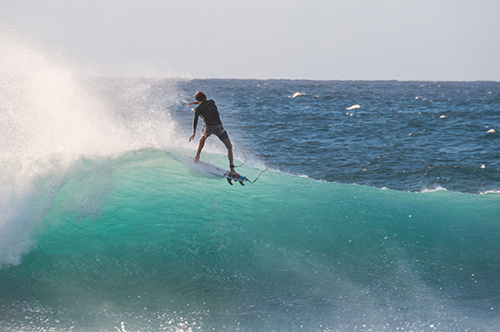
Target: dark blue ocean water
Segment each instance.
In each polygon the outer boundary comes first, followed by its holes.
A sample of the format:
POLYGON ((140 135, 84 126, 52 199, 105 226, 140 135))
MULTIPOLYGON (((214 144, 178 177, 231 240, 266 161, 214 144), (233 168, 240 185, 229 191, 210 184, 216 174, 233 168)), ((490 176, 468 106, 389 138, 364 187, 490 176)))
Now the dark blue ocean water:
MULTIPOLYGON (((206 91, 220 106, 227 129, 232 133, 238 146, 249 146, 267 157, 276 169, 295 174, 302 174, 321 180, 359 184, 405 191, 418 191, 442 188, 454 191, 476 193, 499 190, 500 183, 500 82, 408 82, 388 81, 374 82, 352 81, 315 81, 195 80, 182 84, 183 93, 189 97, 195 89, 206 91), (487 133, 493 129, 496 133, 487 133)), ((172 113, 185 120, 184 114, 172 113)), ((183 113, 181 104, 178 113, 183 113)))
MULTIPOLYGON (((500 325, 500 153, 500 84, 495 82, 399 82, 240 80, 77 79, 67 67, 47 61, 38 53, 16 50, 24 56, 13 57, 0 74, 0 127, 2 134, 0 168, 0 331, 496 331, 500 325), (194 156, 197 142, 188 143, 193 113, 187 105, 196 90, 202 90, 219 105, 220 115, 235 147, 238 164, 245 160, 239 149, 248 148, 265 158, 272 167, 253 184, 229 186, 225 180, 192 170, 178 156, 194 156)), ((201 159, 225 168, 228 162, 222 143, 213 137, 208 139, 201 159)), ((267 165, 248 152, 248 162, 237 170, 253 180, 267 165)))

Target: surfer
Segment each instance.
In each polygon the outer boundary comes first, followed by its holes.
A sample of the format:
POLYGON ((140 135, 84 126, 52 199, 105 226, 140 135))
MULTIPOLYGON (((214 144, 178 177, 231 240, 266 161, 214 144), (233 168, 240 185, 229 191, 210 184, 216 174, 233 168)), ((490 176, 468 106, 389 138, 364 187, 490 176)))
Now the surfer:
POLYGON ((199 162, 201 152, 205 144, 206 139, 211 135, 214 134, 224 143, 228 151, 228 156, 230 167, 230 175, 234 175, 239 176, 239 174, 235 172, 233 161, 233 155, 232 144, 227 133, 223 127, 216 104, 213 100, 208 100, 205 94, 198 90, 195 95, 196 102, 191 102, 187 105, 190 106, 196 104, 200 105, 195 108, 193 124, 193 132, 189 140, 189 142, 195 138, 197 125, 199 116, 201 116, 204 122, 203 132, 199 142, 197 152, 194 161, 199 162))

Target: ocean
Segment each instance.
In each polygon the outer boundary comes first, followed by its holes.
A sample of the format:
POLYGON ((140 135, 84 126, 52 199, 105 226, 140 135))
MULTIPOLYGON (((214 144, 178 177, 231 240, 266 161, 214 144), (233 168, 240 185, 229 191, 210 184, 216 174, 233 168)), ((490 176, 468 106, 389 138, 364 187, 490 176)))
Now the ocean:
MULTIPOLYGON (((25 45, 1 41, 10 52, 0 54, 0 110, 0 331, 471 331, 498 331, 500 327, 500 82, 350 81, 117 78, 83 78, 71 67, 25 45), (229 186, 225 179, 209 176, 189 167, 182 159, 195 154, 198 141, 188 142, 192 129, 192 108, 187 106, 198 89, 215 100, 234 147, 237 171, 253 180, 270 165, 254 184, 229 186)), ((209 137, 200 159, 227 169, 227 151, 217 137, 209 137)))

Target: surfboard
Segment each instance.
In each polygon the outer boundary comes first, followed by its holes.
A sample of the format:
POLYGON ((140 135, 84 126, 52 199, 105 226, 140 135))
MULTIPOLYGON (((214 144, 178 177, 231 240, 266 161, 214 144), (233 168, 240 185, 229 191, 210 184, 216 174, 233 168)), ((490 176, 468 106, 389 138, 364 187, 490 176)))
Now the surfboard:
POLYGON ((219 167, 209 163, 201 161, 195 163, 193 158, 188 158, 191 167, 195 169, 199 170, 218 176, 226 178, 229 184, 233 185, 232 181, 238 181, 243 187, 245 184, 245 182, 251 182, 247 177, 241 176, 230 175, 230 171, 219 167))
POLYGON ((250 182, 250 180, 249 179, 245 177, 240 175, 240 176, 231 175, 229 170, 224 169, 216 166, 207 162, 199 161, 195 163, 194 160, 192 162, 207 172, 218 176, 226 178, 229 184, 232 185, 232 180, 237 181, 243 186, 244 186, 244 182, 250 182))

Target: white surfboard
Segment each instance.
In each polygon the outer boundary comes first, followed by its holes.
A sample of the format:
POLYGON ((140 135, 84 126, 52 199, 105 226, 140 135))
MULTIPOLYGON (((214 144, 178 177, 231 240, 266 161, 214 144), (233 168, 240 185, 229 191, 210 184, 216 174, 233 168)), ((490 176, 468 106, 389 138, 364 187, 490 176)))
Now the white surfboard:
POLYGON ((207 163, 208 162, 199 161, 195 163, 193 159, 192 161, 196 166, 200 166, 203 170, 207 172, 227 179, 229 184, 232 185, 232 180, 237 181, 242 185, 244 186, 244 182, 249 182, 251 181, 247 178, 243 176, 239 175, 240 176, 231 175, 229 170, 226 170, 211 164, 207 163))
POLYGON ((205 172, 214 175, 226 178, 231 186, 233 180, 238 181, 242 186, 246 182, 251 182, 249 179, 243 176, 239 176, 229 175, 230 171, 216 166, 207 162, 199 161, 195 163, 193 157, 188 157, 184 155, 177 155, 177 158, 184 162, 192 169, 199 172, 205 172))

